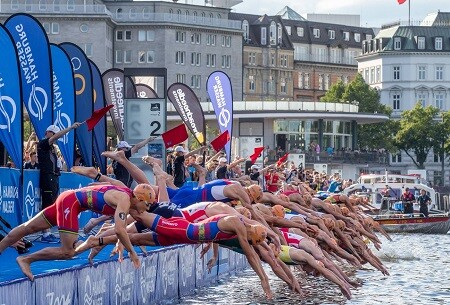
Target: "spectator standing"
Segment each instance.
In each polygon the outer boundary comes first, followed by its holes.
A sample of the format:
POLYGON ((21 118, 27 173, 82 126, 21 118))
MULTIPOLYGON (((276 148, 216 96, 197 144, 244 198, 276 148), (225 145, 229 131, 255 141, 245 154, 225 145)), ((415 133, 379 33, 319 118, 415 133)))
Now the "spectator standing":
POLYGON ((30 160, 24 163, 24 169, 39 169, 39 165, 37 161, 37 153, 35 152, 31 152, 30 155, 30 160))
POLYGON ((420 191, 420 195, 417 200, 420 205, 420 213, 421 213, 426 217, 428 217, 429 213, 428 207, 431 203, 431 199, 427 194, 426 190, 422 189, 420 191))
POLYGON ((197 149, 190 152, 187 152, 184 147, 180 145, 176 147, 174 151, 175 157, 173 161, 173 170, 174 182, 175 186, 180 187, 185 183, 186 179, 186 169, 185 162, 186 158, 188 158, 192 155, 194 155, 198 153, 202 153, 205 147, 201 147, 197 149))
MULTIPOLYGON (((42 209, 44 209, 53 204, 57 197, 59 192, 59 183, 60 169, 58 166, 58 159, 54 143, 60 138, 67 134, 70 130, 78 128, 81 124, 76 121, 73 125, 62 130, 56 125, 50 125, 46 130, 44 139, 40 140, 37 145, 37 156, 39 161, 40 177, 40 182, 42 209)), ((47 230, 40 239, 44 242, 58 243, 58 239, 47 230)))

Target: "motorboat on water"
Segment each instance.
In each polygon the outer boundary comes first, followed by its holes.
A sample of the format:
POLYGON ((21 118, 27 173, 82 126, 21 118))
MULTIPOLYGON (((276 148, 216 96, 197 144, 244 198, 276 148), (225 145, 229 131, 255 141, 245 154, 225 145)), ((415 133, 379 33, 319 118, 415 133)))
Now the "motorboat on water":
POLYGON ((446 234, 450 229, 450 217, 448 212, 441 211, 436 209, 439 201, 439 197, 435 190, 424 183, 419 176, 413 175, 408 175, 390 174, 387 173, 383 174, 370 174, 360 176, 356 183, 345 189, 343 193, 347 195, 356 195, 365 198, 375 209, 365 211, 369 214, 388 232, 395 233, 416 233, 439 234, 446 234), (415 196, 416 199, 419 195, 421 190, 425 190, 432 201, 429 211, 429 216, 427 217, 419 212, 419 205, 416 201, 414 204, 414 213, 408 214, 403 214, 403 202, 399 199, 407 187, 415 196))

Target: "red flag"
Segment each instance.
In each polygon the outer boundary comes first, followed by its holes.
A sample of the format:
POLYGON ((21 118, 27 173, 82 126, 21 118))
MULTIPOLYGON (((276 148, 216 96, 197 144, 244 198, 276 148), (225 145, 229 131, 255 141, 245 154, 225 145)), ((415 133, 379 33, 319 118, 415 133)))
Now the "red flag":
POLYGON ((162 134, 162 138, 164 142, 166 147, 170 147, 180 143, 184 141, 188 138, 188 134, 184 123, 183 123, 167 131, 162 134))
POLYGON ((88 131, 91 131, 100 120, 100 119, 104 117, 104 115, 115 105, 109 105, 105 107, 97 110, 93 112, 91 117, 90 118, 86 120, 87 128, 88 126, 88 131))
POLYGON ((255 148, 254 149, 254 153, 249 157, 252 163, 253 164, 254 164, 260 155, 261 153, 264 149, 264 147, 257 147, 255 148))
POLYGON ((279 166, 287 160, 289 153, 286 153, 285 155, 280 158, 279 159, 277 162, 277 166, 279 166))
POLYGON ((399 3, 400 5, 405 3, 407 0, 396 0, 398 1, 398 5, 399 3))
POLYGON ((219 136, 212 140, 210 144, 214 149, 217 152, 221 150, 227 144, 230 139, 230 137, 227 129, 224 132, 219 135, 219 136))

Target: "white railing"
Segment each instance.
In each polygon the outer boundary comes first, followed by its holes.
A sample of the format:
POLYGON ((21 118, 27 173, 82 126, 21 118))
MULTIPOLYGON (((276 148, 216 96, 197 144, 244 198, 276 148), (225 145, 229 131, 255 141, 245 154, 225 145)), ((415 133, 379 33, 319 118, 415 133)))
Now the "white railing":
MULTIPOLYGON (((313 102, 291 101, 233 101, 233 111, 310 111, 333 112, 357 113, 359 108, 357 105, 344 103, 335 103, 313 102)), ((214 111, 212 103, 208 102, 202 102, 201 105, 204 112, 212 112, 214 111)), ((167 111, 176 111, 170 101, 167 105, 167 111)))

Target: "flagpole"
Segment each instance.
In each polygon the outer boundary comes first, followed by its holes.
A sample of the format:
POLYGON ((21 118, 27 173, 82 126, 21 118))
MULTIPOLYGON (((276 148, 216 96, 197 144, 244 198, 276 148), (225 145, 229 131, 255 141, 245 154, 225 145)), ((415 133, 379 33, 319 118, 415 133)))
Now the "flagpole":
POLYGON ((408 3, 408 8, 409 12, 408 17, 408 25, 411 26, 411 4, 410 6, 411 0, 409 0, 408 3))

